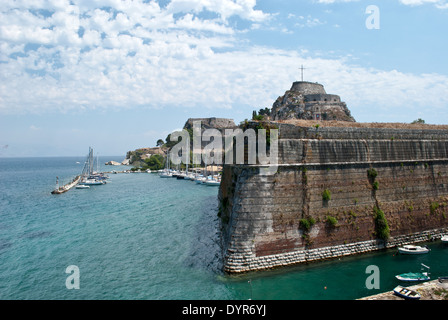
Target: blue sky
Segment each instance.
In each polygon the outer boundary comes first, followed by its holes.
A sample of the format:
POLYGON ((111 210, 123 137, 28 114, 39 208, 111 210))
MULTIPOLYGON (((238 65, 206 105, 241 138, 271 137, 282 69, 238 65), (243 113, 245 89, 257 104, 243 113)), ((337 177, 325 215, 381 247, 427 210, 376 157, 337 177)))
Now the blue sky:
POLYGON ((448 124, 448 66, 446 62, 448 21, 448 0, 442 0, 274 0, 167 0, 163 1, 79 0, 22 0, 3 3, 0 9, 0 156, 66 156, 86 154, 90 145, 101 155, 123 155, 131 149, 154 146, 158 138, 165 139, 169 132, 182 127, 188 117, 225 117, 234 119, 236 123, 251 117, 252 110, 268 107, 300 78, 299 66, 305 66, 305 80, 322 83, 328 93, 340 95, 358 122, 410 122, 420 117, 431 124, 448 124), (374 4, 379 10, 379 29, 368 29, 366 7, 374 4))

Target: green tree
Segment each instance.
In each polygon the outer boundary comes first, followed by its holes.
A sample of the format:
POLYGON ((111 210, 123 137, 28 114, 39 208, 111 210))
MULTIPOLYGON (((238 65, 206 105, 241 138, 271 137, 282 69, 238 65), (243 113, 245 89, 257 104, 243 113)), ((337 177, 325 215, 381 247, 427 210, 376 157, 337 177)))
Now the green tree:
POLYGON ((253 110, 252 115, 252 120, 255 120, 257 116, 257 114, 256 110, 253 110))
POLYGON ((162 139, 158 139, 156 145, 158 147, 160 147, 164 145, 164 141, 162 139))
POLYGON ((144 160, 145 164, 146 164, 144 168, 148 168, 151 170, 158 170, 163 169, 164 165, 164 157, 161 155, 155 154, 148 158, 144 160))
POLYGON ((413 121, 412 124, 425 124, 425 120, 424 120, 420 118, 418 118, 418 119, 413 121))

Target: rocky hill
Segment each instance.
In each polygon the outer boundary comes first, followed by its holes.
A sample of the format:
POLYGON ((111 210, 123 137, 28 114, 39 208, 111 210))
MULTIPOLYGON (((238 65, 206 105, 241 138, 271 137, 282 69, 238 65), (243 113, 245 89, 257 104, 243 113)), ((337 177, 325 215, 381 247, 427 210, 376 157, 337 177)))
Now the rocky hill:
POLYGON ((279 97, 273 104, 271 114, 271 119, 276 120, 298 119, 311 120, 334 120, 354 122, 355 121, 345 103, 341 101, 339 95, 327 94, 322 84, 300 81, 302 82, 294 82, 290 90, 287 90, 284 95, 279 97))

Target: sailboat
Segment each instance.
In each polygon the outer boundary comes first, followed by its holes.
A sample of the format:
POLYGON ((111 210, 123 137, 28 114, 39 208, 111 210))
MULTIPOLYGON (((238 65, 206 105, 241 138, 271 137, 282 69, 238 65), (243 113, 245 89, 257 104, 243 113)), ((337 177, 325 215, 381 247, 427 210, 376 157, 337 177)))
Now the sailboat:
POLYGON ((99 172, 99 166, 98 168, 99 162, 97 158, 97 170, 95 173, 93 170, 94 165, 93 152, 93 148, 89 147, 89 153, 85 162, 85 163, 82 174, 81 175, 81 180, 80 185, 88 185, 86 186, 95 185, 101 185, 106 183, 106 181, 107 177, 100 173, 99 172))
POLYGON ((214 172, 214 168, 212 165, 212 174, 210 178, 207 178, 207 180, 205 182, 206 185, 211 186, 219 186, 220 184, 220 180, 217 180, 219 179, 215 177, 214 172))
POLYGON ((159 172, 159 177, 162 178, 168 178, 172 177, 172 174, 169 168, 169 153, 167 150, 166 163, 165 168, 160 174, 159 172))

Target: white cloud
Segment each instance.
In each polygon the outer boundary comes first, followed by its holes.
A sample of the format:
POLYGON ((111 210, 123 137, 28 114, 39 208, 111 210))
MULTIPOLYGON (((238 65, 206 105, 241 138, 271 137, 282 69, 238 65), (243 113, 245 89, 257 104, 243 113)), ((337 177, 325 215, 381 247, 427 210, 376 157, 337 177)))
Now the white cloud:
POLYGON ((260 10, 255 10, 256 0, 172 0, 167 7, 168 11, 173 13, 178 12, 192 12, 199 13, 205 10, 216 13, 224 20, 226 20, 232 16, 239 16, 244 19, 260 22, 268 18, 268 14, 264 13, 260 10))
POLYGON ((37 127, 33 125, 32 124, 29 128, 30 130, 34 131, 38 131, 42 128, 38 127, 37 127))
MULTIPOLYGON (((446 9, 448 8, 448 4, 447 0, 397 0, 404 5, 417 6, 425 4, 434 4, 437 8, 442 9, 446 9)), ((318 3, 329 4, 338 3, 357 2, 360 0, 314 0, 318 3)))
POLYGON ((436 4, 442 2, 446 2, 442 0, 399 0, 400 2, 401 3, 407 5, 416 6, 429 3, 434 4, 436 4))
POLYGON ((319 3, 329 4, 341 2, 356 2, 360 0, 315 0, 319 3))
MULTIPOLYGON (((281 50, 259 46, 248 46, 237 37, 240 31, 227 20, 234 15, 246 20, 256 28, 270 15, 254 9, 255 1, 174 0, 163 9, 156 2, 105 0, 94 2, 88 0, 67 2, 21 0, 15 8, 10 1, 1 11, 0 42, 0 113, 11 114, 54 112, 70 112, 74 110, 145 107, 161 108, 165 106, 213 108, 228 108, 239 106, 254 108, 270 106, 299 76, 298 66, 303 63, 313 69, 309 80, 323 83, 329 93, 339 94, 353 111, 360 110, 366 105, 377 105, 399 110, 404 105, 419 107, 429 106, 440 110, 448 104, 448 77, 439 75, 416 75, 370 69, 354 66, 342 59, 327 59, 311 58, 295 51, 281 50)), ((297 18, 309 27, 323 22, 307 17, 297 18)))

